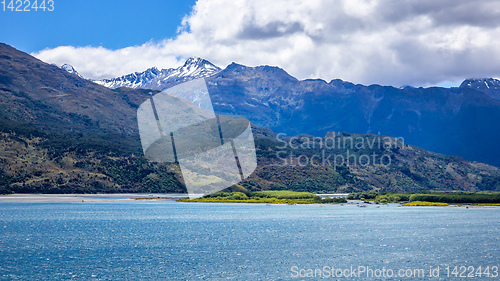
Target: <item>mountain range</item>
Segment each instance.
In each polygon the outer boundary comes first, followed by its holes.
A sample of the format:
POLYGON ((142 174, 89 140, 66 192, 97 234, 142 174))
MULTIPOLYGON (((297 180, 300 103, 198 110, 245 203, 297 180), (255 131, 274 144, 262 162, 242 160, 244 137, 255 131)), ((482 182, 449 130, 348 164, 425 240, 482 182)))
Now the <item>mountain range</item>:
POLYGON ((269 128, 276 132, 288 135, 308 134, 316 136, 323 136, 329 132, 346 132, 362 134, 377 134, 403 138, 406 142, 432 151, 449 155, 456 155, 494 165, 500 166, 500 149, 495 148, 500 138, 500 112, 500 81, 492 78, 478 79, 466 79, 459 87, 447 88, 438 87, 420 88, 409 87, 399 88, 390 86, 372 85, 366 86, 336 79, 329 82, 319 79, 298 80, 281 68, 269 66, 249 67, 234 63, 221 70, 206 60, 198 59, 189 59, 183 67, 159 71, 153 68, 141 73, 136 73, 113 79, 101 84, 113 88, 121 86, 161 90, 182 82, 201 77, 206 77, 215 111, 220 114, 245 116, 255 125, 269 128))
POLYGON ((162 69, 160 70, 155 67, 150 68, 143 72, 137 72, 116 78, 111 79, 97 80, 93 82, 113 89, 121 87, 150 89, 155 90, 163 90, 177 84, 199 78, 203 78, 211 76, 222 70, 208 61, 200 58, 189 58, 183 65, 177 68, 162 69))
MULTIPOLYGON (((157 90, 122 88, 111 89, 82 78, 57 66, 46 63, 0 42, 0 192, 63 193, 127 192, 184 192, 179 165, 149 161, 144 158, 138 133, 136 112, 139 105, 148 100, 157 90)), ((298 165, 303 159, 296 154, 311 158, 324 152, 320 147, 302 147, 297 150, 281 147, 283 141, 301 144, 318 141, 311 132, 317 135, 337 126, 336 119, 319 121, 319 116, 327 114, 343 117, 334 112, 319 112, 321 102, 350 116, 354 125, 364 123, 354 118, 357 112, 361 114, 371 106, 380 107, 386 99, 399 106, 406 106, 407 110, 398 109, 393 111, 406 113, 412 102, 414 107, 425 105, 422 116, 442 116, 437 104, 417 100, 423 96, 431 101, 444 103, 439 99, 433 99, 428 89, 408 89, 406 93, 415 97, 398 96, 402 90, 390 87, 356 85, 337 80, 327 83, 320 80, 298 81, 280 68, 265 66, 255 68, 232 64, 206 79, 215 110, 226 115, 245 115, 252 121, 258 160, 256 172, 238 186, 248 190, 275 189, 305 190, 314 192, 387 191, 412 191, 424 189, 459 190, 479 191, 484 190, 500 190, 500 169, 490 165, 428 151, 407 141, 405 146, 392 148, 377 147, 360 149, 337 148, 331 151, 334 155, 361 154, 373 154, 380 159, 384 154, 391 163, 386 166, 341 165, 337 166, 298 165), (291 165, 280 165, 283 161, 279 156, 288 155, 291 165), (289 137, 282 137, 281 142, 276 132, 290 131, 289 137), (293 139, 291 132, 310 133, 293 139), (335 103, 351 106, 353 113, 335 103), (297 120, 296 127, 285 127, 294 124, 289 120, 297 120), (372 95, 372 103, 362 100, 372 95), (330 120, 332 127, 323 127, 330 120), (281 128, 274 132, 269 127, 281 128), (427 115, 434 109, 434 115, 427 115)), ((491 102, 489 116, 495 117, 495 99, 473 87, 481 87, 481 81, 472 81, 463 89, 433 89, 448 99, 455 92, 460 101, 475 110, 483 109, 484 100, 491 102)), ((383 136, 350 132, 335 134, 334 139, 357 138, 371 140, 383 136)), ((477 147, 494 154, 498 149, 494 146, 477 143, 477 147)), ((370 120, 378 120, 377 109, 370 120)), ((489 127, 478 126, 476 133, 489 127)))
POLYGON ((289 135, 306 134, 322 136, 331 131, 367 134, 377 134, 404 138, 405 142, 432 151, 449 155, 458 155, 470 160, 474 160, 500 166, 500 151, 497 147, 500 135, 500 102, 497 98, 500 91, 491 86, 487 88, 484 81, 498 84, 499 80, 489 79, 475 79, 467 80, 458 88, 442 88, 438 87, 401 89, 389 86, 372 85, 366 86, 339 80, 325 81, 316 79, 299 81, 280 68, 267 66, 249 67, 233 63, 225 69, 207 80, 216 112, 223 114, 237 114, 245 116, 256 125, 267 127, 274 131, 289 135))

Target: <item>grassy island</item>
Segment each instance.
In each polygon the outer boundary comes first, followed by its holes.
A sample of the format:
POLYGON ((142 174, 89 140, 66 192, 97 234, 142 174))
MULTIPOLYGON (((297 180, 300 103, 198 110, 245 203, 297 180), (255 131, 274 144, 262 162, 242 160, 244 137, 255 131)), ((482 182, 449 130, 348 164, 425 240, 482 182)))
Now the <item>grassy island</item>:
POLYGON ((352 193, 347 196, 347 200, 357 200, 372 201, 378 203, 404 203, 404 206, 447 206, 448 204, 465 205, 480 205, 485 206, 490 205, 499 205, 500 201, 500 193, 487 191, 479 192, 453 191, 419 191, 421 192, 407 193, 384 192, 380 193, 374 192, 368 192, 352 193))
POLYGON ((206 195, 202 197, 193 199, 180 199, 179 202, 204 202, 227 203, 259 203, 282 204, 309 204, 338 203, 347 203, 347 200, 361 200, 367 202, 373 202, 378 204, 393 203, 400 203, 406 206, 448 206, 449 204, 458 205, 500 206, 500 193, 487 191, 479 192, 451 191, 422 191, 410 193, 382 192, 367 192, 351 193, 345 198, 328 198, 324 199, 310 192, 301 192, 286 190, 248 191, 239 189, 241 191, 223 191, 206 195))
POLYGON ((432 202, 418 201, 414 201, 412 202, 404 203, 403 206, 449 206, 449 204, 448 203, 432 202))
POLYGON ((312 193, 306 192, 284 191, 255 191, 253 192, 218 192, 194 199, 182 199, 177 201, 182 202, 195 202, 238 203, 259 203, 282 204, 310 204, 333 203, 345 203, 348 201, 344 198, 330 198, 322 199, 318 196, 312 193))

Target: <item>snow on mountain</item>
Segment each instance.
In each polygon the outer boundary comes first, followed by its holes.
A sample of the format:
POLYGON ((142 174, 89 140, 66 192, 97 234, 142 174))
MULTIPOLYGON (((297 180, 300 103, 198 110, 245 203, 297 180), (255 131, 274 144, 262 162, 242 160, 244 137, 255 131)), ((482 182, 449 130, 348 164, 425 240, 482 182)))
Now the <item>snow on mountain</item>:
POLYGON ((459 88, 461 89, 466 88, 474 89, 474 90, 482 92, 486 94, 495 99, 500 100, 500 80, 492 78, 483 78, 481 79, 468 79, 462 82, 462 83, 459 88))
POLYGON ((460 86, 462 88, 467 87, 477 89, 485 89, 483 88, 489 89, 493 88, 494 89, 500 89, 500 80, 492 78, 484 78, 482 79, 468 79, 463 82, 460 86))
POLYGON ((80 77, 81 78, 83 78, 83 76, 78 73, 74 68, 74 67, 68 64, 63 64, 60 68, 72 74, 74 74, 80 77))
POLYGON ((95 83, 111 88, 127 87, 130 88, 143 88, 148 85, 163 72, 155 67, 152 67, 143 72, 137 72, 122 76, 117 78, 98 80, 94 81, 95 83))
POLYGON ((209 77, 222 70, 208 61, 200 58, 189 58, 184 64, 184 65, 177 68, 172 68, 159 70, 158 68, 154 67, 150 68, 143 72, 137 72, 115 78, 93 81, 96 83, 111 88, 125 87, 132 88, 143 88, 157 90, 162 90, 177 84, 199 78, 209 77))

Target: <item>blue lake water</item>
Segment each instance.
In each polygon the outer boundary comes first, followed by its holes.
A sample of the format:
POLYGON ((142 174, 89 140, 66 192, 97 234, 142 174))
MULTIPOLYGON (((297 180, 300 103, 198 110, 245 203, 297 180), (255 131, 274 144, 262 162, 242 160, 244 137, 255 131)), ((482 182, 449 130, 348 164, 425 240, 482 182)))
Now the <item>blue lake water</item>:
MULTIPOLYGON (((411 277, 400 278, 394 275, 394 280, 449 280, 465 278, 447 277, 445 267, 490 267, 493 276, 493 266, 500 266, 500 208, 422 207, 370 206, 365 208, 343 205, 279 205, 245 204, 181 203, 169 201, 68 203, 0 203, 0 280, 207 280, 277 280, 300 279, 315 270, 316 277, 330 277, 326 272, 349 269, 361 267, 374 270, 391 269, 394 274, 424 268, 425 278, 411 277), (429 278, 431 270, 439 267, 439 277, 429 278)), ((476 276, 472 280, 499 280, 499 277, 476 276)))

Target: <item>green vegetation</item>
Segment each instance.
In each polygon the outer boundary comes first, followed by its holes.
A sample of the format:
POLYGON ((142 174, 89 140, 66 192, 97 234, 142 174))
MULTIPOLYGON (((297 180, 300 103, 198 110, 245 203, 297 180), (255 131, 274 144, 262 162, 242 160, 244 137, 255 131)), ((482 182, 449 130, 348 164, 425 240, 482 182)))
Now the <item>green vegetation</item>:
MULTIPOLYGON (((303 135, 296 137, 281 137, 279 143, 274 132, 254 128, 256 137, 255 141, 259 166, 252 177, 253 182, 257 184, 253 190, 289 190, 319 193, 380 192, 406 193, 411 192, 415 193, 423 190, 443 190, 448 191, 457 190, 480 191, 500 191, 500 169, 475 162, 469 162, 459 157, 436 154, 417 147, 406 145, 391 146, 386 148, 376 146, 372 148, 357 144, 378 142, 380 136, 343 133, 334 135, 334 143, 342 143, 346 140, 353 140, 352 148, 337 147, 327 148, 321 144, 327 142, 326 138, 322 138, 303 135), (348 165, 344 162, 337 163, 334 159, 347 158, 347 154, 356 159, 364 155, 373 155, 372 163, 383 163, 387 165, 348 165), (390 159, 390 163, 383 162, 390 159)), ((398 201, 394 198, 387 198, 388 201, 398 201)), ((393 144, 394 139, 389 138, 393 144)))
POLYGON ((180 202, 205 202, 228 203, 261 203, 284 204, 291 204, 336 203, 345 203, 348 201, 344 198, 332 198, 322 199, 314 194, 306 192, 282 191, 257 191, 255 192, 219 192, 207 195, 203 197, 194 199, 181 199, 180 202))
POLYGON ((476 193, 463 191, 419 191, 421 192, 409 193, 396 193, 386 192, 382 193, 370 192, 352 193, 347 196, 347 200, 368 200, 380 203, 416 202, 428 202, 454 204, 496 204, 500 203, 500 193, 496 192, 485 191, 476 193))
POLYGON ((447 203, 428 202, 418 201, 413 201, 415 202, 411 202, 403 204, 403 206, 449 206, 449 204, 447 203))
POLYGON ((477 204, 475 204, 473 205, 480 206, 500 206, 500 203, 481 203, 477 204))
MULTIPOLYGON (((0 110, 0 164, 0 193, 108 193, 139 192, 178 193, 186 192, 182 182, 182 178, 178 165, 148 161, 143 157, 138 134, 102 133, 95 124, 88 125, 89 130, 69 132, 63 128, 54 127, 61 130, 48 130, 41 126, 7 121, 0 110)), ((284 162, 277 157, 280 144, 272 137, 262 137, 267 129, 254 127, 258 161, 259 165, 252 175, 240 184, 246 191, 273 190, 290 190, 313 193, 336 193, 361 192, 357 199, 376 201, 382 203, 411 201, 407 192, 428 194, 419 190, 436 189, 446 190, 468 188, 475 185, 478 191, 485 190, 500 191, 500 174, 498 169, 493 167, 476 167, 468 162, 459 161, 447 156, 426 154, 429 152, 413 149, 399 155, 402 150, 388 151, 395 163, 400 159, 415 161, 413 166, 394 164, 385 168, 377 167, 313 165, 301 166, 294 163, 286 166, 274 165, 284 162), (419 166, 428 159, 433 159, 438 164, 431 166, 419 166), (454 185, 458 178, 465 186, 454 185), (381 196, 372 190, 384 191, 381 196), (453 171, 453 176, 446 171, 453 171)), ((322 152, 317 147, 288 152, 308 156, 318 155, 322 152)), ((334 154, 342 154, 346 151, 338 149, 326 152, 334 154)), ((485 201, 480 198, 474 202, 485 201)), ((53 125, 55 121, 46 124, 53 125)))
POLYGON ((147 161, 141 154, 140 148, 133 144, 132 137, 102 136, 79 134, 60 134, 31 130, 24 126, 15 126, 0 127, 0 184, 0 194, 21 193, 127 193, 144 192, 167 193, 184 193, 185 189, 181 182, 180 170, 177 165, 147 161), (124 145, 128 141, 131 145, 124 145))
POLYGON ((416 201, 439 202, 448 203, 461 204, 468 203, 472 204, 481 203, 500 203, 500 193, 476 193, 456 192, 446 193, 442 193, 422 194, 411 194, 409 202, 416 201))

